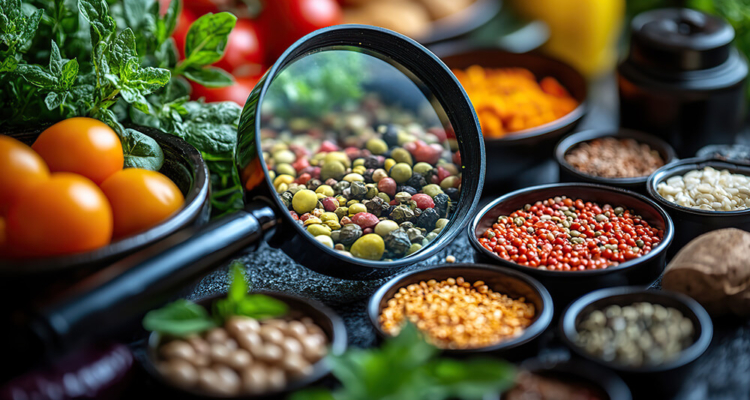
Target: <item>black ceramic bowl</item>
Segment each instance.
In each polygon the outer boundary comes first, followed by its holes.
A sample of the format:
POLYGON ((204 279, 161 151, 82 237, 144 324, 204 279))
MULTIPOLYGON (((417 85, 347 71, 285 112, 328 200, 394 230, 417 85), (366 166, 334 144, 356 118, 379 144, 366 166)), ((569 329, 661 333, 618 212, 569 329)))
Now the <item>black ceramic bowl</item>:
MULTIPOLYGON (((208 396, 196 391, 187 390, 173 385, 162 377, 155 363, 157 357, 157 350, 162 340, 162 336, 154 332, 149 337, 145 357, 140 358, 142 365, 151 377, 161 384, 155 389, 167 398, 212 399, 216 398, 255 399, 285 398, 287 394, 305 387, 318 381, 329 374, 331 370, 329 363, 324 358, 313 365, 313 371, 310 375, 290 382, 283 390, 255 395, 231 396, 208 396)), ((273 297, 286 303, 290 307, 288 317, 293 318, 309 317, 324 331, 329 341, 329 354, 338 355, 343 354, 347 347, 347 332, 342 319, 334 312, 324 305, 316 301, 277 292, 259 291, 259 293, 273 297)), ((218 295, 200 299, 196 302, 210 310, 212 302, 224 296, 218 295)))
POLYGON ((553 317, 553 308, 552 299, 546 289, 533 278, 509 269, 495 266, 480 264, 447 264, 405 273, 394 277, 376 291, 369 300, 367 311, 371 322, 377 333, 382 339, 390 336, 380 327, 379 318, 382 310, 386 307, 388 300, 392 299, 399 289, 414 283, 434 279, 439 281, 451 278, 463 277, 467 282, 482 280, 492 290, 516 298, 524 297, 527 301, 534 304, 536 311, 534 321, 520 336, 486 347, 467 349, 444 349, 444 353, 454 355, 463 355, 481 353, 503 353, 504 357, 512 358, 530 354, 528 344, 536 339, 547 329, 553 317))
POLYGON ((657 290, 648 290, 637 287, 619 287, 599 290, 588 294, 573 302, 564 312, 560 322, 560 331, 562 339, 572 350, 580 356, 615 371, 629 383, 634 392, 655 395, 657 391, 672 393, 678 390, 692 363, 705 352, 711 341, 713 333, 713 325, 710 317, 703 307, 691 298, 681 294, 657 290), (593 311, 611 305, 627 305, 644 301, 678 309, 682 314, 693 322, 694 330, 694 344, 683 350, 677 358, 663 364, 636 368, 605 361, 587 353, 575 343, 578 324, 593 311))
MULTIPOLYGON (((185 197, 184 205, 180 211, 161 223, 144 232, 114 241, 108 245, 88 252, 51 257, 22 260, 1 260, 4 267, 0 268, 0 276, 9 276, 34 275, 60 272, 68 275, 71 270, 91 269, 105 265, 188 226, 201 225, 208 220, 210 209, 208 200, 209 186, 209 174, 207 166, 203 160, 199 151, 179 137, 162 133, 155 129, 140 127, 137 129, 155 139, 161 147, 165 156, 165 161, 160 171, 177 185, 185 197)), ((42 130, 10 132, 9 135, 31 146, 42 130)))
POLYGON ((617 375, 592 363, 577 359, 558 362, 538 359, 529 359, 520 364, 520 368, 543 377, 561 380, 565 382, 578 383, 599 391, 598 395, 604 395, 606 400, 632 400, 631 392, 625 382, 617 375))
POLYGON ((566 155, 580 144, 599 138, 612 137, 618 139, 633 139, 640 143, 649 145, 652 149, 657 151, 666 164, 673 162, 676 158, 675 152, 671 146, 657 137, 637 131, 625 129, 614 130, 587 130, 571 134, 560 141, 555 148, 555 158, 559 167, 561 182, 586 182, 607 185, 635 191, 646 195, 646 183, 649 176, 629 178, 608 178, 591 175, 581 172, 566 161, 566 155))
POLYGON ((729 161, 692 158, 682 160, 663 167, 654 172, 650 177, 647 184, 648 194, 660 204, 670 215, 674 221, 675 229, 674 245, 669 253, 673 255, 693 239, 702 234, 714 230, 732 227, 748 231, 750 227, 750 209, 734 211, 711 211, 691 208, 678 205, 667 200, 658 194, 657 188, 658 184, 673 176, 684 175, 692 170, 699 169, 709 166, 719 170, 727 169, 732 172, 750 176, 750 165, 729 161))
POLYGON ((516 191, 502 196, 489 204, 480 211, 469 226, 468 231, 470 243, 475 249, 475 261, 480 262, 488 262, 515 269, 536 278, 550 291, 558 309, 582 294, 605 287, 651 283, 658 278, 666 266, 666 249, 670 246, 674 232, 672 222, 668 214, 654 202, 636 193, 617 188, 585 183, 569 183, 537 186, 516 191), (562 271, 542 270, 517 264, 502 258, 482 247, 478 240, 479 236, 494 223, 499 215, 507 215, 529 204, 558 196, 566 196, 573 199, 580 199, 597 203, 601 205, 609 204, 615 207, 620 206, 634 210, 652 226, 664 231, 663 240, 646 255, 606 269, 575 271, 562 271))
POLYGON ((450 69, 464 69, 476 64, 486 68, 500 68, 519 67, 528 69, 539 79, 549 76, 558 80, 579 103, 578 107, 568 114, 552 122, 536 127, 512 133, 502 138, 484 138, 487 161, 485 188, 510 181, 519 174, 547 160, 552 158, 555 144, 561 136, 575 128, 587 111, 587 81, 579 72, 569 65, 558 60, 533 53, 516 54, 496 49, 479 49, 459 53, 439 55, 450 69))

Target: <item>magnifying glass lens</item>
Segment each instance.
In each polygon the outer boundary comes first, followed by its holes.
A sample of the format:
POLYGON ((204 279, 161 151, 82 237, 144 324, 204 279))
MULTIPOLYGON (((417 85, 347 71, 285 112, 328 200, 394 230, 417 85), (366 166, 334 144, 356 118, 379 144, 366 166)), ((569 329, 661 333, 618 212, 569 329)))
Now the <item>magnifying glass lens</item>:
POLYGON ((427 87, 410 71, 389 59, 359 48, 336 47, 320 50, 289 63, 271 82, 260 106, 262 159, 279 200, 301 230, 314 237, 317 245, 351 256, 376 261, 388 261, 410 256, 430 245, 450 222, 461 194, 461 161, 455 136, 443 107, 427 87))

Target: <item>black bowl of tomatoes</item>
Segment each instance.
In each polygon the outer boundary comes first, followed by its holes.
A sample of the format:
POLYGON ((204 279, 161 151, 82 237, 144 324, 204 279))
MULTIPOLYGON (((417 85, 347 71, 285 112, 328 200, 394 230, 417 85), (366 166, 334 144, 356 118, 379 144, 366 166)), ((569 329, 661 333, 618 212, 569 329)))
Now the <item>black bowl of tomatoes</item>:
POLYGON ((0 276, 8 277, 35 276, 59 276, 58 271, 69 278, 112 262, 140 248, 164 238, 182 228, 203 223, 208 220, 209 206, 208 200, 209 184, 207 167, 198 151, 178 137, 165 134, 155 129, 139 127, 137 131, 145 135, 135 142, 126 137, 122 139, 103 122, 87 118, 72 118, 48 127, 31 130, 4 132, 0 136, 0 163, 4 163, 0 199, 0 231, 5 232, 0 237, 0 276))

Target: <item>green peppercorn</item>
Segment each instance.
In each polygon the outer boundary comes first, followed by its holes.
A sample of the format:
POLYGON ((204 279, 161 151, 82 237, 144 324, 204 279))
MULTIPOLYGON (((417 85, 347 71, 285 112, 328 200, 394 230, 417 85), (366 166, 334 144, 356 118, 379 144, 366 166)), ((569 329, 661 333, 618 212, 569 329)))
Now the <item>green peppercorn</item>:
POLYGON ((353 181, 350 186, 350 192, 351 198, 355 199, 360 200, 364 198, 368 191, 364 183, 360 181, 353 181))
POLYGON ((382 192, 378 192, 377 196, 385 201, 385 203, 390 203, 391 199, 390 198, 386 193, 382 192))
POLYGON ((366 171, 366 168, 363 166, 360 166, 352 168, 352 173, 358 174, 360 175, 364 175, 366 171))
POLYGON ((348 216, 348 207, 338 207, 335 211, 336 216, 340 219, 346 216, 348 216))
POLYGON ((385 250, 385 244, 383 238, 376 234, 367 234, 358 239, 352 244, 351 251, 352 255, 356 257, 372 260, 380 260, 382 257, 385 250))
POLYGON ((332 239, 330 236, 322 235, 318 235, 320 236, 315 236, 315 240, 330 248, 334 248, 334 244, 332 239))
POLYGON ((440 194, 444 193, 441 187, 435 184, 430 184, 423 187, 422 190, 423 193, 428 195, 433 198, 439 194, 440 194))
POLYGON ((353 223, 343 226, 339 232, 338 242, 348 246, 352 244, 362 236, 363 232, 361 227, 353 223))
POLYGON ((391 157, 398 163, 405 163, 411 167, 413 164, 412 156, 408 151, 402 148, 394 148, 391 152, 391 157))
POLYGON ((450 220, 445 218, 441 218, 439 219, 438 219, 435 225, 436 229, 440 229, 442 230, 450 221, 450 220))
POLYGON ((332 230, 340 230, 341 228, 341 224, 337 221, 339 220, 329 220, 323 222, 323 225, 327 226, 332 230))
POLYGON ((330 197, 334 195, 334 191, 332 187, 328 185, 321 185, 314 191, 317 193, 322 194, 326 197, 330 197))
POLYGON ((318 203, 318 199, 316 195, 313 191, 307 189, 303 189, 296 193, 293 198, 292 204, 295 211, 299 214, 303 214, 312 211, 316 207, 318 203))
POLYGON ((406 253, 407 256, 417 252, 417 251, 421 250, 422 246, 421 244, 413 243, 409 248, 406 253))
POLYGON ((412 171, 410 166, 406 163, 396 163, 390 171, 390 177, 394 179, 398 183, 403 183, 407 181, 412 175, 412 171))
POLYGON ((395 195, 395 199, 400 203, 405 204, 403 203, 408 203, 411 199, 412 195, 406 192, 400 192, 395 195))
POLYGON ((334 161, 340 162, 347 168, 351 167, 351 162, 349 158, 345 152, 338 151, 328 152, 330 153, 325 154, 324 158, 324 162, 327 163, 334 161))
POLYGON ((443 190, 446 190, 450 188, 457 187, 460 182, 460 179, 456 176, 450 176, 448 177, 447 177, 441 181, 440 186, 443 190))
POLYGON ((372 154, 376 155, 380 155, 384 153, 388 150, 388 146, 384 140, 377 138, 373 138, 366 143, 366 147, 372 154))
POLYGON ((341 180, 345 175, 346 169, 345 165, 341 162, 333 160, 325 163, 321 169, 320 176, 322 180, 333 179, 337 180, 341 180))
POLYGON ((378 192, 377 186, 374 184, 370 183, 365 185, 367 191, 364 197, 369 200, 377 196, 378 192))
POLYGON ((359 158, 355 159, 352 165, 352 167, 364 166, 365 162, 365 159, 363 158, 359 158))
POLYGON ((296 177, 296 171, 292 165, 286 163, 282 163, 277 165, 275 169, 278 175, 289 175, 295 177, 296 177))
POLYGON ((326 221, 339 221, 339 217, 333 212, 325 212, 319 217, 321 221, 325 222, 326 221))
POLYGON ((277 165, 285 163, 287 164, 291 164, 295 162, 296 158, 295 154, 289 150, 280 150, 273 153, 273 160, 277 165))
POLYGON ((390 232, 385 236, 384 241, 385 245, 389 251, 391 253, 398 256, 405 254, 408 250, 411 245, 411 242, 407 233, 400 229, 395 229, 390 232))
POLYGON ((359 174, 355 173, 351 173, 344 176, 343 180, 351 183, 355 181, 364 182, 364 178, 359 174))
POLYGON ((324 235, 329 236, 330 236, 332 230, 329 226, 322 224, 314 224, 307 227, 307 232, 314 236, 324 235))
POLYGON ((434 240, 437 236, 437 234, 433 232, 429 232, 425 237, 428 241, 430 241, 434 240))
POLYGON ((380 168, 379 168, 374 170, 372 177, 373 181, 377 183, 378 182, 384 178, 389 177, 387 173, 384 169, 380 168))
POLYGON ((397 163, 394 159, 390 158, 389 158, 385 160, 384 165, 384 170, 387 172, 389 172, 393 166, 397 163))
POLYGON ((374 231, 377 234, 384 237, 390 232, 399 228, 399 224, 394 221, 390 220, 382 220, 375 226, 374 231))
POLYGON ((275 187, 277 193, 282 193, 287 191, 288 190, 288 186, 286 183, 282 183, 275 187))
POLYGON ((354 215, 361 212, 367 212, 367 209, 365 205, 361 203, 356 203, 349 206, 348 212, 350 216, 354 215))
POLYGON ((420 162, 413 166, 413 171, 420 174, 424 176, 428 176, 433 170, 433 166, 428 163, 424 162, 420 162))

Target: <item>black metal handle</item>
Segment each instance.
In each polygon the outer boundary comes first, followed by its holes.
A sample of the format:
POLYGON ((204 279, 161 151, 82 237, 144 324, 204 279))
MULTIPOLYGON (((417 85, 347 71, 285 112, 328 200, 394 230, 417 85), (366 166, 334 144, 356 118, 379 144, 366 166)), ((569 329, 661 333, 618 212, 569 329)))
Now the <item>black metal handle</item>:
POLYGON ((197 279, 221 262, 262 239, 263 233, 276 225, 277 219, 273 209, 266 201, 259 200, 248 205, 245 210, 228 215, 212 222, 199 230, 182 231, 150 246, 100 271, 67 292, 63 299, 42 309, 32 325, 34 331, 51 351, 65 350, 86 341, 107 335, 131 322, 149 310, 160 305, 185 285, 197 279))

